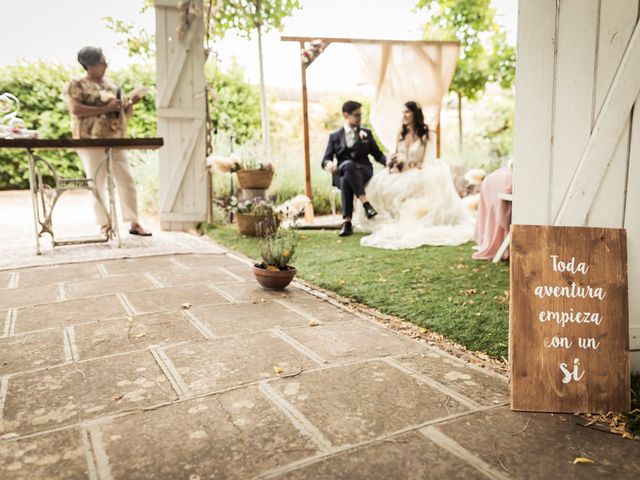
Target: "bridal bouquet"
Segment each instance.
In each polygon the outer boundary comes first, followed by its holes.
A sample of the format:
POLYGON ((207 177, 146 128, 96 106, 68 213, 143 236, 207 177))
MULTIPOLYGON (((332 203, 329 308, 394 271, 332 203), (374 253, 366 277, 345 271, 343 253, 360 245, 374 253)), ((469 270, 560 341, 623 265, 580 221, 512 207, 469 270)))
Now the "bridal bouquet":
POLYGON ((391 155, 391 156, 389 161, 387 165, 389 169, 390 173, 400 173, 407 169, 416 168, 421 168, 421 162, 411 162, 407 159, 405 155, 401 153, 395 153, 391 155))

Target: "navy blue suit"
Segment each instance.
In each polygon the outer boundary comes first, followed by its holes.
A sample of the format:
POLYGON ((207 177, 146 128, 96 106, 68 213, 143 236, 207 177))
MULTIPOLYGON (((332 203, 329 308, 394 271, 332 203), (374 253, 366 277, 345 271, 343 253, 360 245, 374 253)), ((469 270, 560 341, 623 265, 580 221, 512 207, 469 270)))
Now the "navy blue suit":
POLYGON ((339 187, 342 193, 342 209, 344 217, 352 217, 354 201, 354 196, 359 196, 365 194, 365 187, 373 175, 373 166, 368 156, 372 155, 379 164, 386 165, 386 158, 377 145, 371 131, 361 127, 356 127, 356 140, 352 148, 347 147, 345 129, 341 128, 330 135, 327 147, 322 160, 322 168, 336 157, 338 164, 338 170, 333 176, 333 185, 339 187), (360 137, 360 131, 366 132, 366 136, 360 137))

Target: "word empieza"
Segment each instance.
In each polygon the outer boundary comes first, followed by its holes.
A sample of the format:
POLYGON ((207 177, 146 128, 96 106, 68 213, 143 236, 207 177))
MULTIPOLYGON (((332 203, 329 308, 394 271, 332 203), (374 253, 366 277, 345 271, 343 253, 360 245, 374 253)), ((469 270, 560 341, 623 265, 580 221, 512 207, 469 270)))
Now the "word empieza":
MULTIPOLYGON (((564 298, 569 299, 591 299, 601 302, 606 296, 606 292, 601 288, 588 285, 579 285, 574 281, 567 285, 558 286, 548 285, 539 285, 534 288, 534 295, 540 299, 564 298)), ((593 312, 583 311, 579 309, 570 308, 566 311, 542 310, 538 312, 537 320, 541 323, 549 322, 558 324, 563 328, 574 325, 583 324, 592 324, 599 327, 603 319, 600 312, 593 312)), ((581 350, 596 350, 601 344, 594 338, 584 338, 580 337, 572 339, 567 336, 556 336, 544 339, 544 346, 548 349, 569 349, 575 347, 581 350)), ((554 272, 586 275, 590 267, 584 262, 579 262, 573 257, 568 261, 564 261, 557 255, 550 255, 550 261, 554 272)), ((580 361, 577 357, 571 362, 561 362, 559 368, 562 378, 562 383, 567 384, 573 381, 580 381, 584 376, 586 372, 581 370, 580 361)))

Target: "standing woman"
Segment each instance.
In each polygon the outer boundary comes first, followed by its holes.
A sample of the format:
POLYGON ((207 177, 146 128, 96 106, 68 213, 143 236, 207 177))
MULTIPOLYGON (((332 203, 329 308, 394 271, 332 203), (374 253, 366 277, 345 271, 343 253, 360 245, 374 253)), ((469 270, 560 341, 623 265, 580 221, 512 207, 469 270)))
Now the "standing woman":
MULTIPOLYGON (((78 52, 77 59, 86 72, 85 76, 71 81, 67 86, 64 93, 70 108, 72 137, 76 139, 91 138, 122 138, 126 136, 126 124, 133 111, 133 106, 141 100, 137 95, 128 100, 122 96, 121 88, 105 76, 107 64, 101 48, 85 47, 78 52)), ((114 149, 112 153, 112 171, 120 198, 124 221, 131 224, 129 233, 133 235, 151 236, 138 222, 137 194, 134 180, 132 176, 126 154, 124 150, 114 149)), ((105 159, 105 152, 101 149, 91 149, 81 148, 76 150, 83 164, 87 176, 93 179, 97 190, 102 199, 106 198, 107 182, 105 159)), ((104 233, 108 227, 108 218, 102 205, 94 198, 94 210, 97 223, 104 233)))

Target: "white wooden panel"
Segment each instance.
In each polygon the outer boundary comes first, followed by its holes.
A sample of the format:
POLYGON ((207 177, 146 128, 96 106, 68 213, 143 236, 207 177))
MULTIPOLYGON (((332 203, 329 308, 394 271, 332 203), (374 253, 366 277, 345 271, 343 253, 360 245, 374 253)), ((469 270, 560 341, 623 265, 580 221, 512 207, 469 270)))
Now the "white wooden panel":
POLYGON ((629 112, 640 90, 640 28, 636 28, 614 77, 611 88, 606 97, 590 138, 577 170, 568 188, 568 192, 555 223, 559 225, 584 225, 589 211, 601 184, 617 145, 620 136, 628 120, 629 112))
MULTIPOLYGON (((638 12, 638 0, 624 0, 608 1, 601 1, 599 41, 598 45, 597 74, 595 96, 595 112, 599 113, 614 76, 629 42, 635 26, 638 12)), ((615 227, 622 227, 625 198, 625 184, 627 173, 629 138, 629 122, 626 122, 618 139, 617 145, 610 160, 610 164, 588 215, 587 224, 592 226, 615 227)))
POLYGON ((576 169, 591 132, 592 122, 594 76, 596 67, 596 47, 598 35, 598 17, 600 0, 561 0, 559 12, 558 23, 556 73, 554 101, 553 145, 551 159, 550 198, 551 218, 555 218, 566 193, 568 185, 576 169))
POLYGON ((179 15, 177 8, 162 8, 176 6, 164 3, 156 3, 157 24, 165 23, 157 33, 158 92, 158 117, 159 131, 163 132, 166 147, 161 151, 160 216, 162 229, 184 229, 206 219, 206 178, 200 174, 205 158, 205 132, 203 127, 205 118, 204 76, 203 25, 201 21, 195 21, 181 41, 175 33, 179 15))
POLYGON ((556 0, 519 0, 516 93, 514 151, 514 184, 513 221, 520 224, 548 224, 551 140, 553 124, 553 104, 556 19, 556 0))
MULTIPOLYGON (((629 158, 628 177, 626 189, 625 227, 627 231, 628 243, 629 287, 630 297, 629 295, 630 349, 640 349, 640 295, 636 294, 640 291, 640 97, 637 98, 631 121, 631 136, 629 152, 629 158)), ((632 369, 640 372, 640 352, 631 355, 632 369)))

